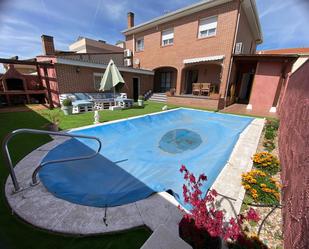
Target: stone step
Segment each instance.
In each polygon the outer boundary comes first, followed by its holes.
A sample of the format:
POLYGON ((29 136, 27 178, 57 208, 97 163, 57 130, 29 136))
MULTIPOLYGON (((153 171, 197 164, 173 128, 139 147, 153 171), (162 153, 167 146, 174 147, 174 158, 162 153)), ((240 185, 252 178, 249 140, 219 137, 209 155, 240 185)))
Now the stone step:
POLYGON ((161 99, 151 98, 148 100, 158 102, 167 102, 167 100, 165 99, 161 99))
POLYGON ((152 101, 165 102, 167 101, 167 97, 165 93, 155 93, 148 99, 152 101))
POLYGON ((156 229, 150 237, 140 249, 192 249, 192 247, 184 241, 178 236, 170 232, 170 231, 166 226, 162 224, 156 229))

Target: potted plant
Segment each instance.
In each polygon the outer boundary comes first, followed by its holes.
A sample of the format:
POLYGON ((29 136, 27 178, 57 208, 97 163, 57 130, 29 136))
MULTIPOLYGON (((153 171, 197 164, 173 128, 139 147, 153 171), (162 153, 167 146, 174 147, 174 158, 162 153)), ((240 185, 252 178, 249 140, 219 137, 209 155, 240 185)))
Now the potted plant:
POLYGON ((65 115, 71 115, 72 113, 73 106, 72 105, 72 100, 70 99, 64 99, 62 102, 62 109, 65 115))
POLYGON ((44 115, 49 121, 49 123, 45 124, 44 127, 46 129, 49 131, 59 131, 60 116, 60 112, 58 111, 50 111, 44 115))
POLYGON ((140 95, 138 99, 138 106, 143 107, 144 105, 144 96, 140 95))
POLYGON ((169 97, 173 97, 175 95, 176 89, 175 88, 171 88, 170 90, 166 92, 166 96, 169 97))
POLYGON ((176 89, 175 88, 171 88, 169 92, 170 92, 170 96, 173 97, 175 95, 176 89))

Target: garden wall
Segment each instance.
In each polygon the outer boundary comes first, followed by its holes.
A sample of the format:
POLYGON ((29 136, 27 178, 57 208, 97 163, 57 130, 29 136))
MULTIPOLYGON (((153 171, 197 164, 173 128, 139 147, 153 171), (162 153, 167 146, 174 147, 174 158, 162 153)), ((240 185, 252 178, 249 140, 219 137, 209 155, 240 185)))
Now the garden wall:
POLYGON ((291 75, 286 87, 280 108, 280 122, 279 139, 280 159, 282 167, 283 194, 282 198, 283 208, 284 236, 284 244, 286 249, 302 249, 309 248, 309 157, 309 68, 309 59, 306 63, 291 75))

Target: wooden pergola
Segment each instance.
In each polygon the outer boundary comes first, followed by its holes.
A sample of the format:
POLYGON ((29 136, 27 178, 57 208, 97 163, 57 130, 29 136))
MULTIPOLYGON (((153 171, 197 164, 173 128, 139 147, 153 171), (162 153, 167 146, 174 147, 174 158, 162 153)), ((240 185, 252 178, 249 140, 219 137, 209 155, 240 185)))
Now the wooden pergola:
MULTIPOLYGON (((51 91, 50 83, 48 73, 48 68, 53 67, 55 66, 50 62, 52 61, 46 62, 38 62, 36 59, 26 60, 10 59, 0 58, 0 63, 11 65, 24 65, 35 66, 36 68, 38 80, 40 83, 44 88, 45 89, 27 89, 27 84, 25 84, 25 89, 23 90, 11 90, 7 89, 6 85, 2 79, 0 78, 0 86, 3 85, 0 89, 0 95, 5 95, 9 105, 11 104, 10 101, 10 96, 17 95, 22 95, 26 96, 27 102, 30 103, 30 95, 45 94, 47 101, 48 99, 49 108, 54 108, 51 91), (41 70, 42 68, 43 74, 42 75, 40 68, 41 70)), ((5 77, 5 73, 4 75, 3 73, 2 78, 5 77)))

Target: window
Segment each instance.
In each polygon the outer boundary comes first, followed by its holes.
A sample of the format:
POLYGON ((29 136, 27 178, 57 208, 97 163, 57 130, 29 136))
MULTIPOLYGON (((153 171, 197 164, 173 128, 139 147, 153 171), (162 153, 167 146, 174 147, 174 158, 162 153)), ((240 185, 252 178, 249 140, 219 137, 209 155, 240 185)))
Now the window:
POLYGON ((94 78, 94 86, 95 90, 99 90, 101 81, 103 76, 103 74, 99 73, 94 73, 93 80, 94 78))
POLYGON ((164 30, 162 33, 162 46, 172 45, 174 42, 174 29, 167 29, 169 30, 164 30))
POLYGON ((139 51, 143 51, 144 49, 144 38, 138 38, 140 39, 136 39, 136 49, 134 49, 138 52, 139 51))
POLYGON ((212 18, 202 19, 201 18, 199 25, 198 38, 202 38, 207 37, 214 36, 216 35, 217 25, 217 17, 210 17, 212 18))
POLYGON ((239 54, 242 53, 243 48, 242 44, 243 46, 242 42, 238 42, 237 44, 236 42, 235 49, 235 54, 239 54))

